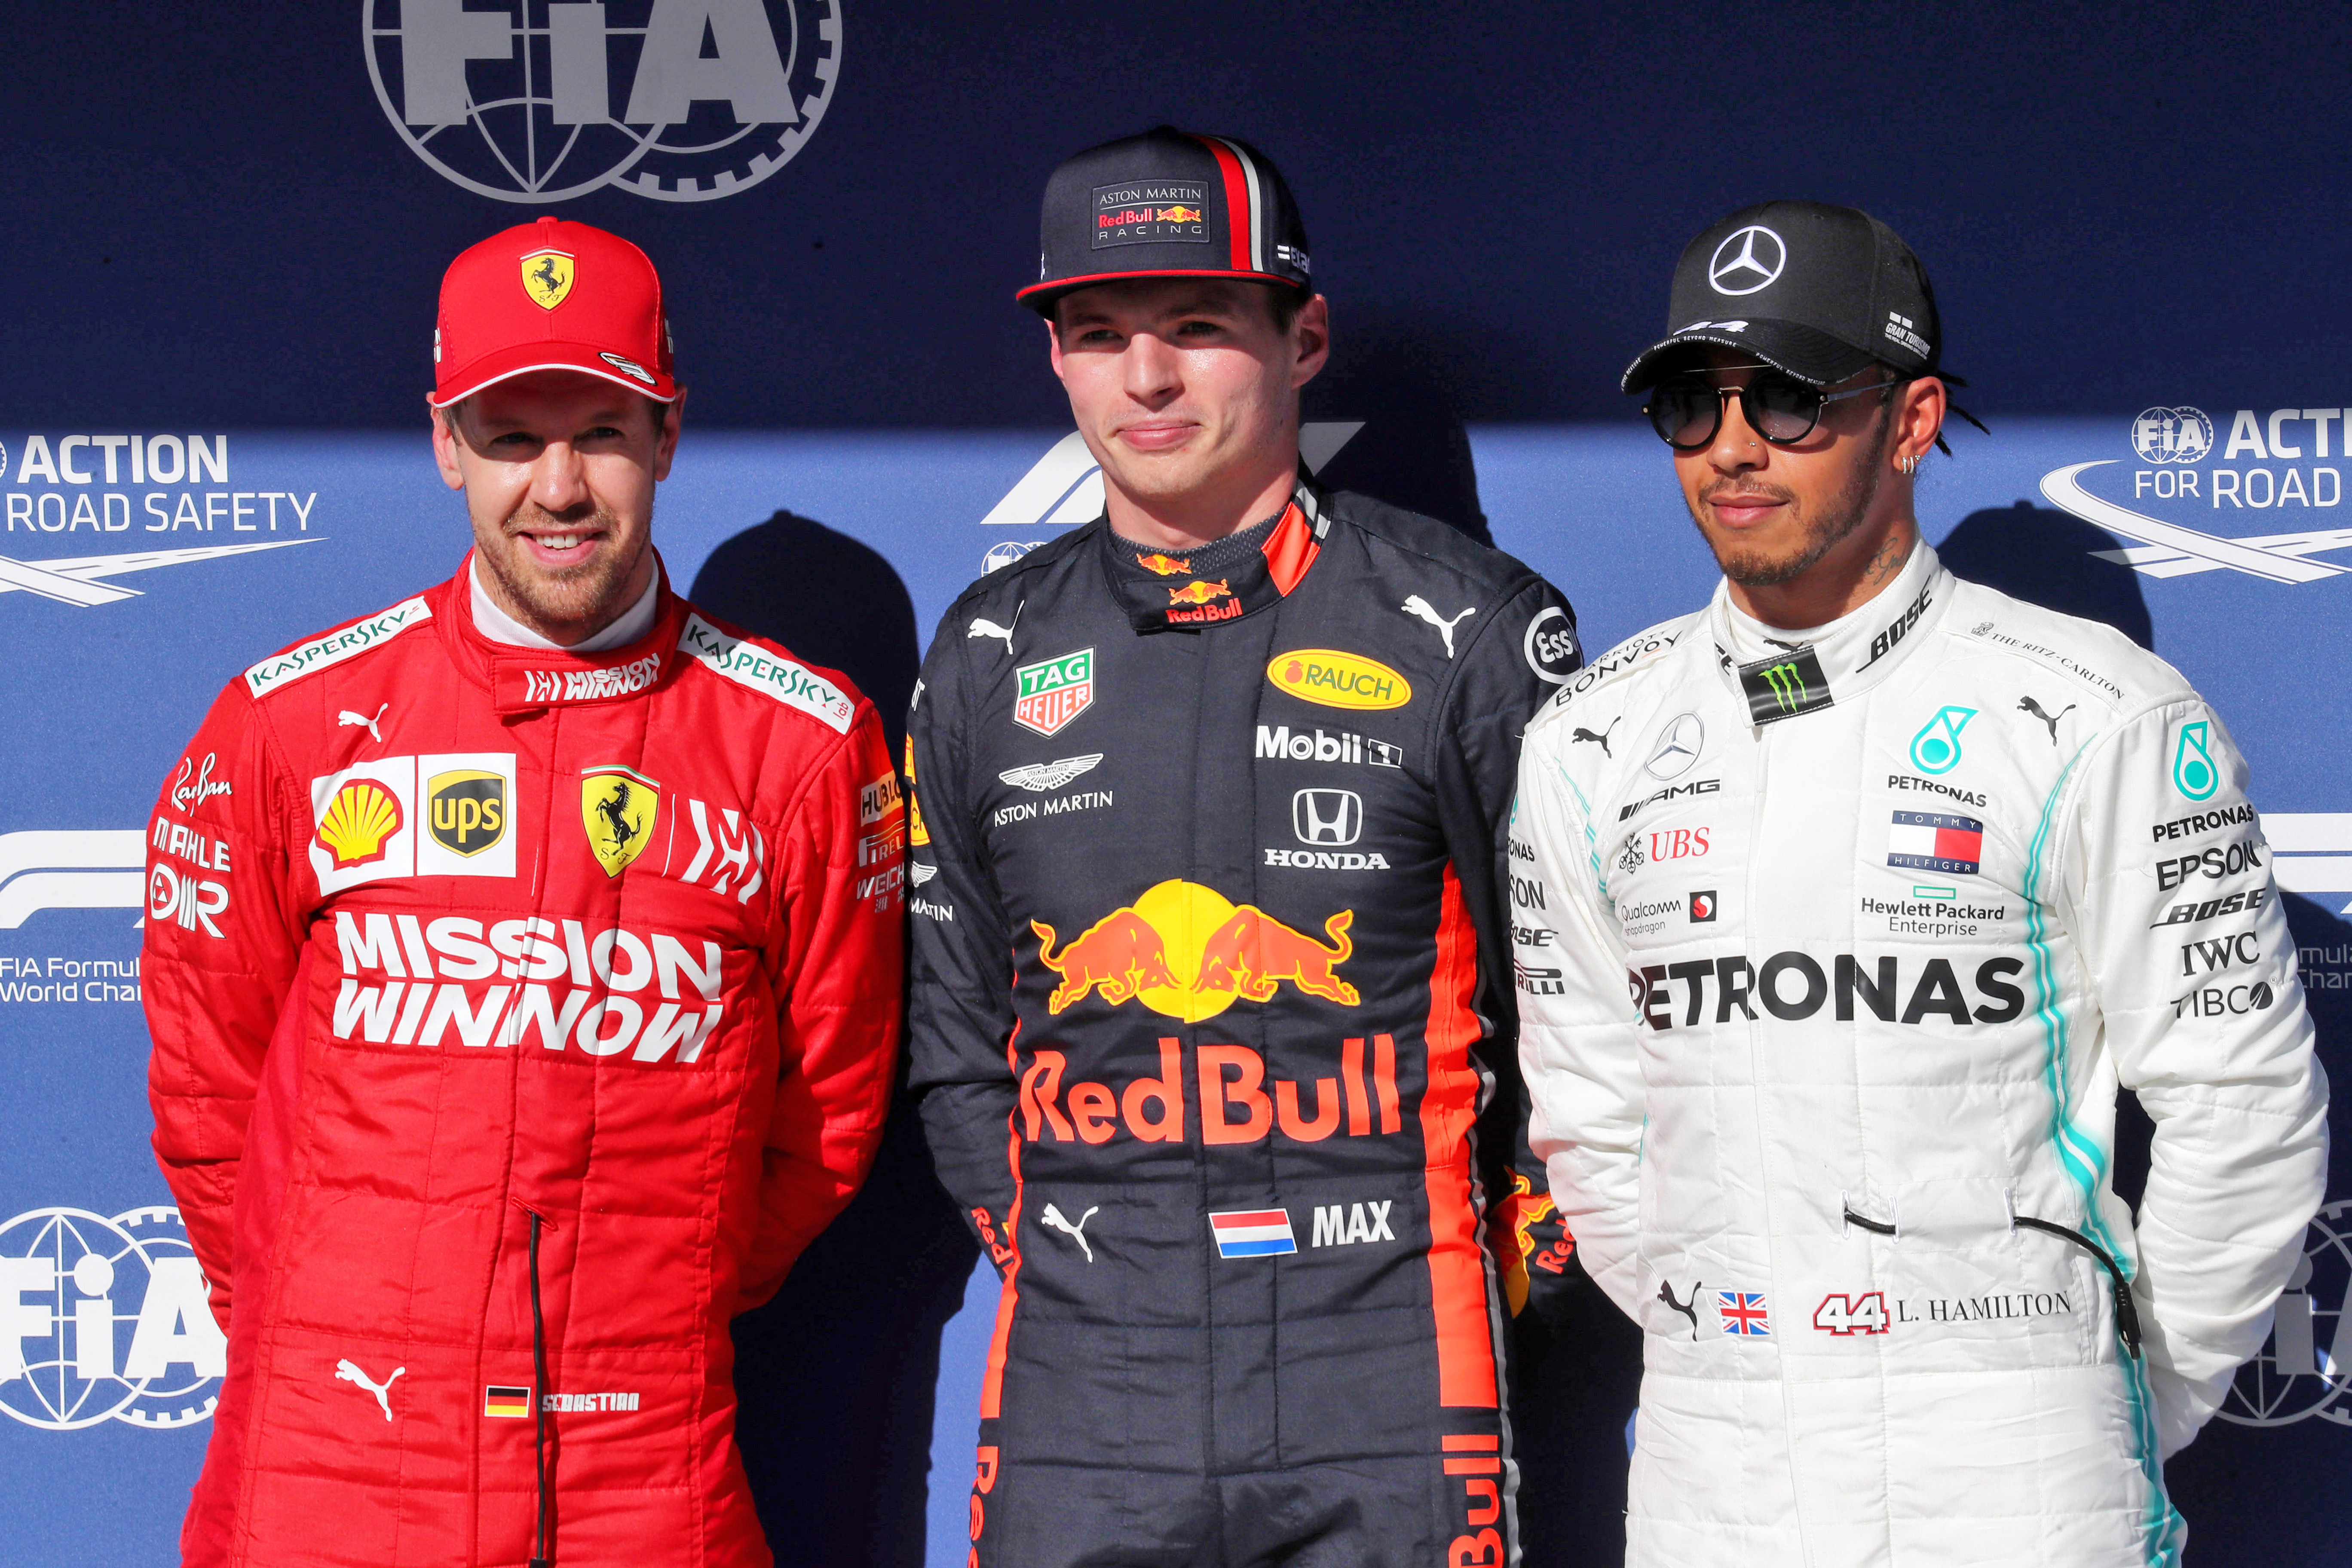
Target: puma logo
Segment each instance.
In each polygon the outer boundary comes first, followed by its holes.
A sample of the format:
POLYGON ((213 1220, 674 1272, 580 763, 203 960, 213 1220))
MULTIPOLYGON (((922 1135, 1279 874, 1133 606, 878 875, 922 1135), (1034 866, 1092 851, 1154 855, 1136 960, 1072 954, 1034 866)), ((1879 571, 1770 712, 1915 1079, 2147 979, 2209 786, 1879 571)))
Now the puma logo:
POLYGON ((1004 642, 1007 658, 1012 655, 1011 641, 1013 629, 1017 625, 1022 609, 1025 608, 1025 599, 1016 609, 1012 625, 1001 626, 985 618, 975 617, 968 626, 967 639, 984 637, 999 638, 1004 642))
POLYGON ((1048 1202, 1042 1212, 1041 1220, 1044 1225, 1066 1233, 1077 1242, 1089 1264, 1094 1260, 1090 1246, 1083 1232, 1083 1227, 1095 1213, 1098 1212, 1100 1205, 1089 1206, 1074 1225, 1054 1204, 1048 1202))
POLYGON ((1449 619, 1441 617, 1430 603, 1417 594, 1409 597, 1401 607, 1402 611, 1425 622, 1440 632, 1449 661, 1454 657, 1454 628, 1459 622, 1475 614, 1475 605, 1468 607, 1449 619))
POLYGON ((1598 734, 1580 726, 1572 731, 1571 742, 1592 742, 1601 745, 1605 756, 1612 756, 1610 737, 1617 722, 1621 722, 1623 716, 1620 715, 1618 719, 1612 721, 1605 731, 1598 734))
POLYGON ((2021 699, 2018 706, 2020 710, 2026 711, 2044 722, 2049 730, 2051 741, 2053 746, 2057 743, 2056 730, 2058 721, 2079 705, 2071 703, 2054 715, 2046 712, 2033 697, 2029 696, 2021 699))
POLYGON ((1675 1300, 1669 1282, 1662 1280, 1658 1299, 1671 1309, 1687 1317, 1692 1324, 1692 1338, 1695 1342, 1698 1336, 1698 1323, 1696 1306, 1703 1284, 1696 1281, 1688 1302, 1675 1300))
POLYGON ((340 710, 337 722, 339 726, 364 727, 380 744, 383 739, 378 727, 380 720, 388 710, 389 702, 381 705, 374 717, 369 717, 349 710, 340 710))
POLYGON ((368 1391, 373 1395, 388 1423, 394 1419, 388 1398, 389 1388, 405 1371, 404 1367, 396 1368, 383 1383, 378 1384, 370 1378, 351 1360, 340 1360, 334 1375, 337 1380, 350 1382, 368 1391))

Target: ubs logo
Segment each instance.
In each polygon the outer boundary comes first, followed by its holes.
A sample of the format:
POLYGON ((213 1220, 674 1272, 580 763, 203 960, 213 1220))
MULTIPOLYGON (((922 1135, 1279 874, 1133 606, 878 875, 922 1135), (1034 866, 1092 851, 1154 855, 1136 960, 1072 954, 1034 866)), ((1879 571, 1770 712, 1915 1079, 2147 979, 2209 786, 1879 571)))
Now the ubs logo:
POLYGON ((206 1286, 175 1208, 150 1205, 109 1217, 71 1207, 36 1208, 0 1224, 0 1412, 27 1426, 49 1431, 79 1430, 115 1421, 152 1429, 191 1426, 212 1416, 226 1360, 226 1343, 209 1310, 206 1286))
POLYGON ((1301 789, 1293 795, 1293 831, 1299 843, 1321 847, 1344 847, 1358 842, 1363 827, 1363 807, 1360 795, 1348 789, 1301 789))
POLYGON ((817 129, 838 79, 842 37, 840 0, 611 0, 593 6, 528 0, 493 11, 467 10, 459 0, 362 0, 362 47, 380 106, 414 153, 447 179, 480 195, 509 202, 555 203, 611 186, 661 201, 710 201, 749 189, 789 163, 817 129))

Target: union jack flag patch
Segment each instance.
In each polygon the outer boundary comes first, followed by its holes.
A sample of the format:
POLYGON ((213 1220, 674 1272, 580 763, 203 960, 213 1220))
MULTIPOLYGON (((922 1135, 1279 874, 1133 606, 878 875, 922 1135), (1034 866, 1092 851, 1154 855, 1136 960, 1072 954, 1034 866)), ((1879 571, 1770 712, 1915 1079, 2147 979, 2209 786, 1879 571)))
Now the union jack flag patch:
POLYGON ((1725 1334, 1741 1337, 1770 1337, 1771 1331, 1765 1293, 1717 1290, 1718 1312, 1725 1334))

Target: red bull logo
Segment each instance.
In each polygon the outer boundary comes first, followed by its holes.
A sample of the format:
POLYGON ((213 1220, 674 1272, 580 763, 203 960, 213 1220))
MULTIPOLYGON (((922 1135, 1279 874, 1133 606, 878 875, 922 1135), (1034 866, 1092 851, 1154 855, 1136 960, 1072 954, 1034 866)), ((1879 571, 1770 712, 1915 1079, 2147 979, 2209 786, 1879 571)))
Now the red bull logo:
POLYGON ((1179 205, 1160 208, 1158 213, 1158 221, 1165 223, 1198 223, 1202 221, 1202 209, 1179 205))
POLYGON ((1318 1052, 1305 1079, 1271 1078, 1268 1058, 1249 1046, 1203 1043, 1193 1048, 1188 1075, 1183 1043, 1172 1036, 1158 1038, 1157 1071, 1119 1085, 1094 1080, 1066 1082, 1070 1062, 1062 1050, 1043 1047, 1033 1052, 1020 1079, 1017 1125, 1025 1141, 1102 1144, 1123 1133, 1140 1142, 1183 1143, 1195 1124, 1203 1145, 1252 1143, 1276 1135, 1302 1143, 1335 1137, 1395 1136, 1404 1129, 1395 1039, 1387 1033, 1340 1040, 1337 1063, 1318 1052))
POLYGON ((1205 605, 1216 599, 1232 596, 1227 579, 1213 582, 1195 580, 1181 587, 1168 589, 1171 605, 1205 605))
POLYGON ((1214 1016, 1239 1000, 1270 1002, 1286 981, 1310 994, 1350 1007, 1360 1004, 1360 992, 1335 973, 1351 955, 1352 910, 1338 911, 1324 922, 1325 942, 1290 927, 1254 906, 1235 906, 1211 888, 1171 879, 1147 890, 1133 906, 1113 910, 1057 950, 1055 929, 1042 921, 1030 922, 1040 942, 1039 961, 1061 978, 1047 1002, 1055 1016, 1093 993, 1113 1006, 1133 1000, 1162 1015, 1195 1023, 1214 1016))
POLYGON ((1189 574, 1192 569, 1189 559, 1174 557, 1162 552, 1137 553, 1135 558, 1139 565, 1161 576, 1189 574))

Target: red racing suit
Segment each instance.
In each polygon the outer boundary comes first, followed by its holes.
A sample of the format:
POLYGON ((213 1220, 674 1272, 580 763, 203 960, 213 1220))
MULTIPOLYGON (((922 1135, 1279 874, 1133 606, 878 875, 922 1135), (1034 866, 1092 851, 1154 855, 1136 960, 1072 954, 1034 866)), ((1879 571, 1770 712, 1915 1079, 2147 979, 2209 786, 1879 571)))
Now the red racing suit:
POLYGON ((228 1371, 183 1541, 187 1563, 233 1564, 770 1563, 733 1441, 730 1318, 765 1300, 865 1176, 892 1080, 902 967, 902 800, 874 710, 844 679, 704 617, 665 588, 648 637, 594 658, 492 643, 474 627, 464 570, 452 582, 274 655, 228 684, 163 789, 150 830, 145 967, 156 1147, 229 1341, 228 1371))

